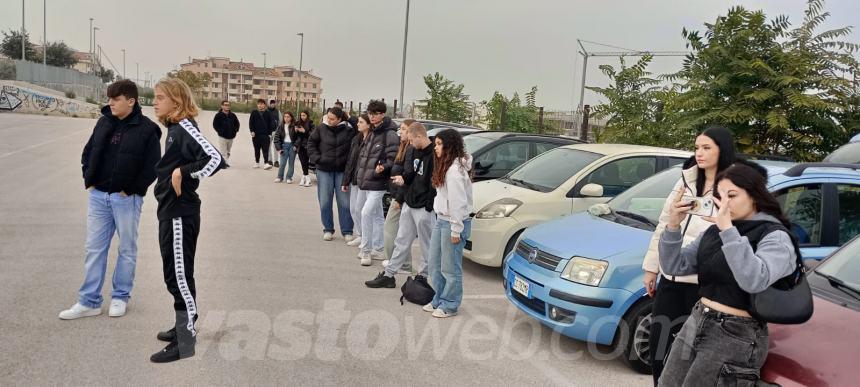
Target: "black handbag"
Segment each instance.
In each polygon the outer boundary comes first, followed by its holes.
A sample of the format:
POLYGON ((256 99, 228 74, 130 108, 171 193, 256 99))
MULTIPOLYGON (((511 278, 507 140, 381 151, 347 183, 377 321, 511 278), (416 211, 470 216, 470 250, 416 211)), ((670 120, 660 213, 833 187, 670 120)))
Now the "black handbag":
POLYGON ((795 248, 797 257, 796 270, 790 275, 781 279, 760 293, 751 294, 749 312, 754 318, 768 323, 783 324, 801 324, 809 320, 813 313, 813 300, 811 290, 806 277, 806 269, 803 264, 799 249, 795 248))
POLYGON ((413 303, 423 306, 431 302, 435 296, 435 292, 429 284, 426 278, 418 274, 414 279, 411 276, 407 278, 405 283, 401 286, 402 295, 400 299, 401 306, 403 303, 404 298, 405 299, 413 303))

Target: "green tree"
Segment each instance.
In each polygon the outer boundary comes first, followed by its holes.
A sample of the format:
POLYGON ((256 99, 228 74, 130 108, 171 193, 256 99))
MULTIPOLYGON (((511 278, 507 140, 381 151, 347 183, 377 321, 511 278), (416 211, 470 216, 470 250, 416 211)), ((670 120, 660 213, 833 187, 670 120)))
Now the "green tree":
MULTIPOLYGON (((10 30, 9 32, 4 31, 2 43, 0 43, 0 51, 5 56, 12 59, 21 59, 21 31, 10 30)), ((24 33, 26 60, 35 61, 36 52, 33 45, 29 40, 29 33, 24 33)))
POLYGON ((424 76, 424 82, 427 87, 428 98, 419 101, 424 118, 459 123, 464 123, 468 122, 471 115, 471 110, 469 106, 469 96, 463 93, 464 85, 455 83, 437 72, 424 76))
POLYGON ((740 7, 731 8, 725 16, 719 16, 714 23, 706 23, 704 34, 684 29, 682 33, 692 53, 684 61, 681 71, 666 78, 681 81, 684 87, 675 102, 679 126, 692 133, 710 124, 721 124, 733 129, 740 152, 762 154, 785 154, 799 160, 815 160, 847 140, 850 128, 845 125, 856 125, 856 85, 857 63, 853 56, 858 46, 841 40, 851 32, 850 26, 816 33, 829 14, 823 11, 823 0, 810 0, 802 24, 792 31, 787 17, 781 16, 769 21, 762 11, 750 11, 740 7))
POLYGON ((116 77, 113 71, 109 69, 103 68, 105 67, 100 67, 97 71, 97 76, 105 83, 109 83, 114 81, 116 77))
MULTIPOLYGON (((74 51, 63 42, 59 41, 60 42, 50 42, 47 46, 47 63, 48 65, 66 68, 71 68, 79 62, 75 57, 74 51)), ((42 61, 42 53, 40 49, 36 56, 37 61, 42 61)))
POLYGON ((538 116, 539 110, 536 106, 537 87, 533 86, 525 95, 526 103, 524 106, 518 92, 515 92, 510 100, 496 90, 491 98, 480 103, 487 112, 486 121, 489 129, 494 130, 502 130, 514 132, 531 133, 536 133, 541 132, 543 128, 538 127, 538 116))
POLYGON ((167 73, 168 77, 181 79, 183 81, 188 85, 192 92, 199 95, 204 87, 208 86, 211 81, 211 76, 207 73, 198 74, 187 70, 180 70, 167 73))

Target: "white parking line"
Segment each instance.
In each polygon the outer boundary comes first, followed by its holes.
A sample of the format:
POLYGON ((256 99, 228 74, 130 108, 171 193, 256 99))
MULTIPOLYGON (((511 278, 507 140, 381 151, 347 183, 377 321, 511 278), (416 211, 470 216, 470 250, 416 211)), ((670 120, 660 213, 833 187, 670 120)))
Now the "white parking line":
POLYGON ((23 152, 35 148, 55 142, 71 136, 77 135, 88 130, 80 130, 63 136, 57 137, 51 140, 37 144, 26 147, 15 151, 10 152, 0 155, 0 159, 9 156, 23 152))

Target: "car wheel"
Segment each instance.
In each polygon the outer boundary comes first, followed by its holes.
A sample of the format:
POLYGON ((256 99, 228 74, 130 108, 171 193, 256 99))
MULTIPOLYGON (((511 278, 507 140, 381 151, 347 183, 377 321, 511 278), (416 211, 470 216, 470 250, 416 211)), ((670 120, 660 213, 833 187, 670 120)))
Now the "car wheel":
POLYGON ((508 255, 514 248, 516 243, 520 236, 525 230, 521 230, 516 232, 506 245, 502 258, 502 264, 500 265, 500 269, 499 273, 504 279, 504 272, 505 260, 508 255))
POLYGON ((650 340, 651 312, 653 302, 651 298, 646 297, 631 308, 623 318, 623 323, 619 328, 613 344, 617 348, 623 348, 622 354, 624 362, 634 370, 643 374, 651 374, 652 370, 650 360, 650 340))

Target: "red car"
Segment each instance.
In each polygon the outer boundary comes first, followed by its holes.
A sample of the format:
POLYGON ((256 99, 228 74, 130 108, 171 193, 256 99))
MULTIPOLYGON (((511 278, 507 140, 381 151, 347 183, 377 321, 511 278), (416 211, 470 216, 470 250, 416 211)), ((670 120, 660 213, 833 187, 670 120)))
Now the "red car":
POLYGON ((807 275, 814 295, 814 313, 810 321, 801 325, 770 325, 770 352, 761 373, 762 381, 782 386, 845 386, 860 385, 860 367, 857 362, 860 357, 860 237, 856 237, 835 252, 807 275))

